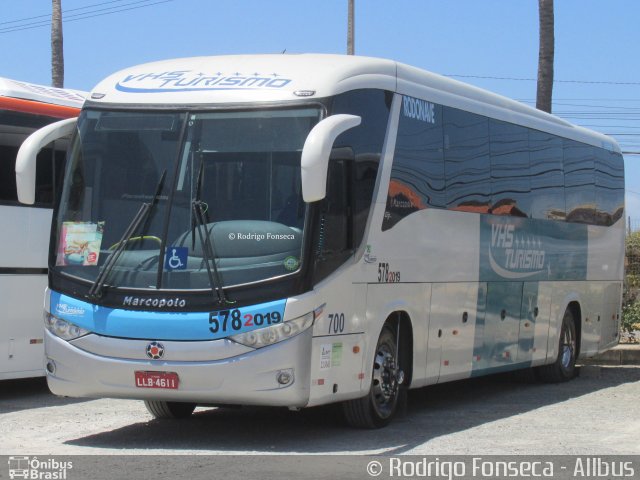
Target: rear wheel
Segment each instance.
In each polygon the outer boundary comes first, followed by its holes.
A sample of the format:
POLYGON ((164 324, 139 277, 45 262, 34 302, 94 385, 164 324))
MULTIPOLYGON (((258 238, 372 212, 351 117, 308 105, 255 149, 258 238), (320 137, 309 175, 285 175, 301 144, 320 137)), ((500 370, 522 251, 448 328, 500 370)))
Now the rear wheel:
POLYGON ((377 344, 373 367, 371 388, 369 394, 362 398, 344 402, 343 407, 346 420, 352 426, 360 428, 380 428, 386 426, 396 414, 401 393, 401 385, 405 377, 399 366, 396 333, 389 325, 384 325, 377 344))
POLYGON ((158 401, 145 400, 144 403, 148 411, 157 419, 175 419, 188 417, 192 414, 196 407, 196 403, 158 401))
POLYGON ((575 321, 571 310, 568 307, 564 315, 561 328, 557 358, 553 364, 538 367, 538 375, 541 380, 551 383, 557 383, 567 381, 571 379, 575 376, 576 372, 575 361, 576 363, 576 334, 575 321))

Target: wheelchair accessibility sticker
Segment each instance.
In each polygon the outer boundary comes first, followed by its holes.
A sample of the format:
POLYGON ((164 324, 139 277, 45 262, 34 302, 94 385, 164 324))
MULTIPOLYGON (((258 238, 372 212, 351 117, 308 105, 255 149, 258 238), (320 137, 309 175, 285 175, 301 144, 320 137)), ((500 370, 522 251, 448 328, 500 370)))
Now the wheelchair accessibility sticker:
POLYGON ((185 270, 187 267, 188 247, 181 247, 171 246, 167 247, 167 251, 165 257, 165 269, 169 271, 178 270, 185 270))

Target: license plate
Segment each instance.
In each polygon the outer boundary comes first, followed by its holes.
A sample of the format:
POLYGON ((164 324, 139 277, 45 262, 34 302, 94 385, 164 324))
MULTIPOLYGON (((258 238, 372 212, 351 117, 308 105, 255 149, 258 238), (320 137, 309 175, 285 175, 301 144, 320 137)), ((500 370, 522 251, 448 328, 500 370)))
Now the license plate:
POLYGON ((136 387, 141 388, 173 389, 178 389, 179 379, 178 374, 173 372, 135 371, 135 383, 136 387))

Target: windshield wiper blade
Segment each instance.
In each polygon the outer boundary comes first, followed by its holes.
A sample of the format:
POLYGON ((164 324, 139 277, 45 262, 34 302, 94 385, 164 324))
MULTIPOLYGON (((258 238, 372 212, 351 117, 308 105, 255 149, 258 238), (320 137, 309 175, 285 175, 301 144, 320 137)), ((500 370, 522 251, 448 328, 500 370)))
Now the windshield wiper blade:
POLYGON ((197 230, 202 248, 203 256, 212 293, 214 293, 218 303, 225 306, 234 304, 235 302, 228 299, 226 296, 216 262, 217 257, 213 238, 207 226, 206 215, 206 210, 207 204, 200 199, 203 176, 203 160, 201 159, 196 181, 196 186, 195 197, 192 203, 193 218, 192 225, 192 250, 195 246, 195 230, 197 230), (212 270, 210 263, 214 266, 212 270))
POLYGON ((125 230, 123 235, 117 244, 116 248, 106 261, 88 292, 88 297, 92 299, 101 297, 105 281, 136 231, 142 223, 150 217, 150 214, 157 203, 165 181, 167 170, 165 169, 162 174, 157 186, 154 194, 150 202, 144 202, 125 230))

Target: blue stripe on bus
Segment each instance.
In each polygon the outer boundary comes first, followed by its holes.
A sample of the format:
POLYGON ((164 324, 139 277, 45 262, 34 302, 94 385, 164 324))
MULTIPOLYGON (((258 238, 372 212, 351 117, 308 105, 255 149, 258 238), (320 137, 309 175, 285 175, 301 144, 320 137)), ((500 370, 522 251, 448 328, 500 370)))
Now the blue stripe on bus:
POLYGON ((168 312, 115 309, 99 306, 52 291, 50 297, 51 313, 80 327, 100 335, 123 338, 159 340, 211 340, 223 338, 240 333, 263 328, 267 325, 267 315, 282 322, 284 315, 286 300, 280 300, 239 308, 240 322, 234 322, 230 314, 225 325, 224 316, 216 315, 220 312, 168 312), (261 321, 261 325, 255 324, 256 315, 261 321), (210 319, 218 319, 217 329, 216 322, 210 322, 210 319))

